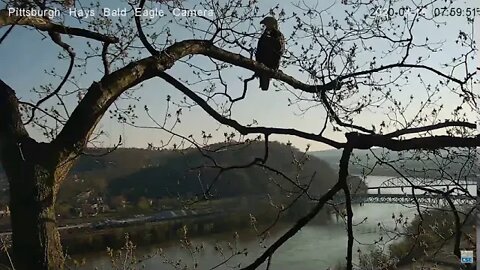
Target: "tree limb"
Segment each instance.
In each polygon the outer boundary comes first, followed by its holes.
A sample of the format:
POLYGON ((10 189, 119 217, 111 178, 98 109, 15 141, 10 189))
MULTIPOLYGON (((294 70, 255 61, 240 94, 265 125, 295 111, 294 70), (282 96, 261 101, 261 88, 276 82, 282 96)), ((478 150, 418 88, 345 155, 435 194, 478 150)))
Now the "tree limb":
POLYGON ((53 23, 47 18, 35 16, 21 16, 9 15, 8 10, 4 9, 0 11, 0 27, 8 25, 17 25, 30 26, 42 31, 52 31, 57 33, 78 36, 92 39, 104 42, 112 43, 116 43, 119 41, 117 37, 102 34, 84 29, 66 26, 54 23, 53 23))
MULTIPOLYGON (((62 130, 54 141, 67 152, 79 152, 85 145, 89 136, 100 119, 111 104, 126 90, 142 82, 155 76, 160 76, 162 72, 173 66, 174 62, 185 56, 193 54, 202 54, 208 56, 217 56, 220 60, 233 63, 256 71, 258 70, 275 73, 274 77, 278 77, 295 85, 310 89, 318 86, 311 86, 304 84, 289 76, 281 72, 276 72, 255 61, 244 57, 240 55, 228 52, 214 46, 209 41, 199 40, 185 40, 172 45, 158 54, 133 62, 126 66, 114 72, 103 77, 100 82, 94 82, 89 88, 85 96, 74 111, 62 130)), ((263 134, 275 132, 281 134, 287 134, 298 135, 322 141, 317 135, 305 133, 291 129, 266 129, 255 127, 248 127, 245 132, 254 133, 263 133, 263 134)), ((328 143, 332 143, 336 147, 342 146, 334 141, 327 140, 328 143)), ((169 76, 163 75, 164 80, 169 76)), ((330 87, 326 85, 324 87, 330 87)))
POLYGON ((303 132, 295 129, 287 128, 265 127, 252 127, 244 126, 239 123, 235 120, 227 118, 221 115, 215 110, 204 100, 187 87, 182 83, 166 73, 159 74, 159 76, 175 87, 198 104, 201 108, 216 120, 221 123, 229 126, 233 128, 239 132, 243 135, 254 133, 261 134, 276 134, 291 135, 309 139, 316 141, 325 143, 333 147, 338 148, 342 148, 343 144, 316 134, 303 132))
POLYGON ((19 103, 14 91, 14 90, 1 80, 0 81, 0 159, 3 166, 6 170, 7 174, 11 172, 10 168, 18 167, 16 162, 24 158, 22 150, 22 143, 32 141, 23 124, 19 107, 19 103))
POLYGON ((393 139, 383 135, 369 135, 354 132, 345 134, 355 149, 369 149, 372 147, 381 147, 396 151, 399 151, 413 149, 436 149, 448 147, 466 147, 471 148, 480 146, 480 137, 465 137, 443 136, 432 136, 407 139, 393 139))
POLYGON ((173 65, 175 61, 187 55, 197 53, 204 50, 203 44, 189 41, 183 41, 172 45, 157 56, 152 56, 133 62, 126 66, 116 71, 106 75, 98 82, 94 82, 89 88, 86 95, 77 106, 69 119, 57 137, 54 141, 67 155, 78 153, 82 150, 96 125, 110 105, 126 90, 146 80, 156 76, 173 65))
POLYGON ((415 133, 425 132, 434 130, 449 127, 463 127, 473 129, 477 128, 475 123, 471 123, 459 121, 448 121, 446 122, 440 123, 432 125, 419 127, 412 128, 408 128, 385 134, 385 136, 390 137, 398 137, 402 135, 410 134, 415 133))
MULTIPOLYGON (((74 66, 75 58, 75 53, 72 47, 66 43, 61 40, 61 36, 57 33, 52 31, 47 32, 51 38, 53 42, 60 46, 60 47, 66 51, 70 58, 69 65, 67 69, 66 73, 58 86, 50 93, 38 101, 32 108, 32 112, 30 118, 26 121, 24 125, 27 125, 33 121, 35 117, 35 110, 40 107, 40 105, 47 101, 51 98, 58 95, 58 94, 67 81, 70 76, 74 66)), ((62 103, 63 101, 59 98, 62 103)))
POLYGON ((7 85, 4 81, 0 79, 0 146, 8 142, 9 143, 15 142, 20 138, 25 138, 29 137, 29 136, 23 124, 19 107, 19 103, 14 91, 11 87, 7 85))
POLYGON ((352 150, 353 149, 348 147, 343 150, 342 156, 340 162, 340 168, 338 182, 324 195, 318 200, 318 202, 307 215, 298 220, 292 228, 291 228, 276 241, 259 257, 251 264, 240 270, 252 270, 257 268, 263 263, 281 246, 298 232, 302 228, 310 221, 314 218, 327 202, 340 190, 346 182, 348 174, 348 165, 350 157, 352 150))
POLYGON ((345 197, 345 204, 347 215, 347 237, 348 235, 347 242, 347 255, 346 259, 347 263, 347 270, 352 270, 353 268, 353 245, 354 241, 353 226, 353 213, 351 197, 350 191, 348 185, 349 184, 345 181, 343 188, 344 193, 345 197))
MULTIPOLYGON (((152 55, 158 55, 159 53, 148 41, 144 33, 141 25, 140 16, 135 15, 134 20, 135 18, 135 24, 137 29, 138 35, 141 41, 144 46, 149 52, 152 55)), ((137 8, 141 11, 142 11, 146 0, 140 0, 139 7, 137 8)))
MULTIPOLYGON (((203 40, 185 40, 174 44, 157 54, 131 63, 125 67, 103 77, 99 83, 94 82, 83 99, 74 111, 55 141, 68 151, 80 151, 85 146, 87 139, 100 119, 111 104, 127 89, 155 76, 159 76, 171 83, 199 104, 218 121, 224 124, 232 126, 244 134, 249 133, 275 134, 291 135, 326 143, 337 148, 342 148, 342 144, 315 134, 307 133, 292 129, 256 127, 244 127, 233 120, 224 118, 211 108, 206 106, 204 100, 195 95, 172 77, 163 72, 171 67, 178 60, 188 55, 199 54, 207 56, 257 72, 263 72, 274 78, 281 80, 294 87, 306 92, 319 90, 324 91, 338 87, 340 82, 332 81, 324 85, 307 85, 280 71, 276 71, 268 68, 262 64, 238 54, 229 52, 215 46, 211 42, 203 40)), ((418 138, 407 140, 394 140, 381 135, 366 135, 355 133, 349 133, 348 136, 352 136, 353 147, 361 149, 367 149, 373 146, 380 146, 393 150, 416 149, 435 149, 441 147, 474 147, 480 145, 480 140, 472 138, 459 138, 447 136, 440 136, 424 138, 418 138)))

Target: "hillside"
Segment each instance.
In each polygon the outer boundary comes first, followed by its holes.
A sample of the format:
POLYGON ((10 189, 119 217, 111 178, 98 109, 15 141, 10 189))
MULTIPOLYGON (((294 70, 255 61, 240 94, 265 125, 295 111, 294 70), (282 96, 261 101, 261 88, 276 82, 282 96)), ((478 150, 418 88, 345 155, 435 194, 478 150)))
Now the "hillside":
MULTIPOLYGON (((189 149, 180 151, 166 150, 119 149, 108 155, 99 155, 106 150, 88 150, 92 155, 81 157, 70 175, 61 188, 58 203, 68 208, 78 206, 79 201, 88 201, 92 198, 102 198, 106 203, 121 198, 133 204, 138 204, 146 200, 170 200, 179 198, 186 199, 197 196, 202 197, 210 185, 215 182, 209 193, 215 199, 253 196, 266 198, 268 196, 278 201, 286 203, 294 198, 300 190, 283 176, 291 178, 298 184, 305 184, 311 181, 309 195, 318 196, 327 191, 337 180, 337 172, 330 167, 328 163, 309 155, 305 155, 290 146, 272 141, 269 145, 268 160, 264 167, 258 166, 225 170, 216 181, 219 168, 212 168, 213 162, 196 149, 189 149)), ((232 144, 218 144, 209 146, 204 152, 214 159, 218 166, 225 168, 232 166, 241 167, 264 155, 264 142, 254 142, 254 143, 238 145, 232 144)))
MULTIPOLYGON (((362 174, 363 168, 358 164, 367 165, 372 165, 375 159, 372 153, 368 150, 363 150, 355 149, 353 152, 353 158, 351 158, 350 173, 358 175, 362 174)), ((323 160, 329 164, 333 168, 338 168, 338 164, 342 154, 342 150, 332 149, 333 150, 317 151, 310 152, 311 155, 323 160)), ((372 175, 392 176, 396 176, 398 174, 396 172, 387 166, 378 166, 372 173, 372 175)), ((370 150, 377 156, 381 156, 386 153, 392 157, 398 157, 396 153, 391 151, 386 150, 377 148, 370 150)))
MULTIPOLYGON (((107 154, 108 149, 87 149, 87 155, 80 157, 69 175, 62 185, 58 197, 59 212, 68 216, 72 209, 78 209, 87 204, 91 205, 101 201, 110 208, 118 207, 119 201, 125 201, 133 206, 149 200, 169 200, 188 199, 196 196, 202 197, 208 188, 215 182, 209 193, 213 199, 255 196, 265 198, 269 197, 281 203, 287 203, 299 193, 298 184, 304 185, 310 182, 309 195, 317 197, 325 193, 337 180, 337 171, 326 162, 311 155, 307 155, 288 145, 275 142, 269 144, 268 160, 264 166, 253 166, 241 169, 256 158, 262 158, 264 154, 264 142, 254 142, 247 144, 214 144, 203 150, 210 158, 205 157, 198 149, 176 150, 154 150, 121 148, 107 154), (219 167, 227 168, 234 165, 236 169, 226 169, 216 181, 220 168, 213 168, 213 158, 219 167), (295 181, 295 185, 289 181, 295 181)), ((8 203, 8 185, 4 176, 1 181, 3 189, 0 195, 0 199, 3 204, 8 203)), ((356 186, 360 183, 359 179, 351 178, 350 182, 356 186)))
MULTIPOLYGON (((379 148, 375 148, 370 150, 354 150, 351 160, 350 173, 357 175, 367 172, 366 167, 371 168, 377 160, 374 156, 381 157, 385 160, 396 161, 391 163, 405 175, 414 175, 420 177, 430 177, 432 178, 441 176, 440 168, 450 175, 455 177, 462 173, 462 177, 473 177, 478 171, 478 165, 474 166, 473 151, 453 149, 449 150, 440 150, 435 153, 423 152, 397 152, 379 148), (470 172, 465 168, 471 168, 470 172)), ((329 164, 333 168, 337 168, 342 152, 343 151, 334 149, 330 150, 310 152, 311 155, 323 160, 329 164)), ((398 176, 398 173, 389 166, 384 164, 377 164, 374 170, 369 174, 384 176, 398 176)))

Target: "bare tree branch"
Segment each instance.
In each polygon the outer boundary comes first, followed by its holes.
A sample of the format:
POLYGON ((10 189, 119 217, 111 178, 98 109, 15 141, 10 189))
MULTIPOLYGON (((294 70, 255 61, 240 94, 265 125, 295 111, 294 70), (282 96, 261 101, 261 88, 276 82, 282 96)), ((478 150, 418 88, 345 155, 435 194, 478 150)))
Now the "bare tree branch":
POLYGON ((440 123, 432 125, 405 129, 400 130, 386 134, 384 135, 387 137, 399 137, 399 136, 413 133, 417 133, 430 131, 443 128, 450 127, 463 127, 473 129, 477 128, 475 123, 464 122, 458 121, 448 121, 446 122, 440 123))
POLYGON ((257 268, 263 263, 282 245, 289 239, 293 236, 310 221, 314 218, 327 202, 332 199, 335 194, 346 184, 348 173, 348 167, 350 156, 352 152, 352 148, 348 147, 343 150, 341 159, 340 160, 340 168, 338 182, 324 195, 318 200, 318 202, 307 215, 298 220, 292 228, 291 228, 277 240, 259 257, 251 264, 241 269, 243 270, 252 270, 257 268))
POLYGON ((240 124, 235 120, 226 118, 221 115, 208 105, 208 103, 197 95, 183 84, 171 76, 166 73, 163 73, 158 76, 171 84, 194 101, 216 120, 221 123, 229 126, 237 130, 243 135, 254 133, 269 134, 278 134, 291 135, 306 138, 320 142, 323 142, 336 148, 341 148, 343 144, 326 138, 320 135, 309 133, 304 132, 294 129, 290 129, 271 127, 250 127, 244 126, 240 124))
POLYGON ((357 149, 368 149, 375 146, 397 151, 413 149, 436 149, 448 147, 476 147, 480 146, 480 138, 476 137, 465 137, 443 136, 433 136, 416 138, 400 140, 392 139, 386 136, 380 135, 368 135, 356 133, 347 133, 346 135, 350 142, 351 141, 353 147, 357 149))
POLYGON ((353 268, 353 245, 354 241, 353 228, 353 214, 351 198, 350 189, 349 191, 348 183, 345 181, 343 188, 345 199, 345 204, 347 215, 347 237, 348 235, 347 242, 347 255, 346 259, 347 263, 347 270, 352 270, 353 268))
POLYGON ((23 16, 9 15, 9 11, 5 9, 0 11, 0 27, 11 25, 19 25, 30 26, 42 31, 51 31, 62 34, 65 34, 83 37, 109 43, 114 43, 118 42, 118 38, 116 37, 105 35, 95 32, 84 29, 66 26, 54 23, 53 23, 47 18, 40 17, 36 16, 23 16))
POLYGON ((75 60, 75 53, 72 47, 66 43, 61 40, 61 35, 56 32, 50 31, 48 32, 53 42, 54 42, 66 51, 70 58, 69 66, 68 67, 66 73, 58 86, 50 93, 41 99, 33 106, 30 118, 26 121, 25 125, 27 125, 33 121, 35 117, 35 110, 40 107, 40 105, 48 100, 53 97, 58 95, 62 88, 65 84, 70 76, 73 69, 74 64, 75 60))

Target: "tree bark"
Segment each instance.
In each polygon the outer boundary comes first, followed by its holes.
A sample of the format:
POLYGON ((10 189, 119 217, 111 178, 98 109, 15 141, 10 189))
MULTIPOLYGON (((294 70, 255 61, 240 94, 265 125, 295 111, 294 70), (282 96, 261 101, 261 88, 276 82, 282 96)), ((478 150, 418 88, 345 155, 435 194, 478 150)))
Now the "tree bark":
POLYGON ((73 163, 73 160, 66 160, 54 144, 39 143, 30 138, 21 120, 21 115, 18 108, 18 101, 13 90, 0 79, 0 158, 9 182, 10 194, 10 206, 11 217, 13 261, 15 269, 49 269, 62 269, 64 259, 59 234, 57 230, 54 209, 55 200, 60 184, 67 174, 73 163))
POLYGON ((4 160, 4 165, 10 185, 10 200, 13 260, 15 269, 62 269, 64 260, 60 238, 56 225, 54 207, 57 191, 56 183, 61 181, 64 175, 58 172, 56 163, 51 161, 52 153, 48 151, 48 145, 36 143, 32 140, 19 145, 12 146, 6 151, 17 157, 4 160))

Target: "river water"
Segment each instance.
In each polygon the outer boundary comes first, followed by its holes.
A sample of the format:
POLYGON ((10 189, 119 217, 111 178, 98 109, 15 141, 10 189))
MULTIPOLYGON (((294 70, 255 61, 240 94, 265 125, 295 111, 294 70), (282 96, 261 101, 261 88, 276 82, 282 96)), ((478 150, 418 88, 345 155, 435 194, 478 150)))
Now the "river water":
MULTIPOLYGON (((238 240, 234 241, 234 233, 227 233, 211 235, 207 237, 200 237, 192 239, 193 246, 203 246, 201 250, 193 253, 191 249, 183 248, 178 242, 163 244, 155 247, 136 249, 137 259, 153 254, 159 248, 163 249, 161 255, 156 255, 143 261, 138 268, 150 270, 163 269, 175 269, 171 262, 179 262, 179 266, 187 265, 192 268, 198 262, 198 269, 235 269, 239 264, 243 267, 254 261, 270 244, 281 236, 288 227, 276 229, 263 243, 255 237, 253 229, 246 229, 239 232, 238 240), (225 264, 217 266, 231 256, 232 250, 228 248, 229 241, 235 252, 247 249, 248 254, 235 256, 225 264), (223 254, 217 250, 215 246, 223 248, 223 254)), ((305 227, 277 250, 271 261, 271 269, 294 269, 311 270, 328 269, 340 262, 345 260, 347 237, 344 223, 341 219, 336 221, 334 217, 330 225, 310 225, 305 227)), ((415 216, 416 210, 414 206, 405 206, 394 204, 366 204, 362 206, 354 206, 354 224, 360 224, 354 227, 354 233, 356 241, 354 245, 354 256, 357 260, 357 249, 367 251, 381 237, 389 239, 390 234, 381 228, 393 229, 396 225, 392 215, 397 218, 401 215, 410 220, 415 216)), ((93 256, 87 256, 87 264, 80 269, 112 269, 112 264, 108 256, 100 254, 93 256)), ((390 178, 379 176, 369 176, 366 182, 370 186, 379 186, 390 178)), ((476 195, 476 186, 468 186, 469 191, 476 195)), ((400 189, 396 190, 392 189, 389 193, 401 193, 400 189)), ((266 264, 258 269, 266 269, 266 264)), ((120 261, 125 261, 123 256, 120 261)), ((176 269, 184 269, 180 267, 176 269)))

